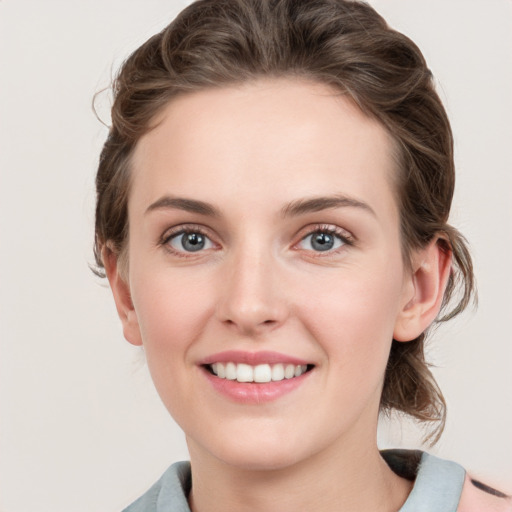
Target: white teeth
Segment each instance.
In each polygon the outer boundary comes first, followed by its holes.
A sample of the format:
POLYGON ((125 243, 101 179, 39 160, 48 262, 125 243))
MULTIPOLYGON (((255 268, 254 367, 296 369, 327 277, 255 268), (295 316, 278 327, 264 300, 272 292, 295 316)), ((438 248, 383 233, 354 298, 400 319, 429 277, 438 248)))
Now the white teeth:
POLYGON ((237 374, 237 368, 235 364, 231 362, 228 362, 225 367, 226 379, 231 380, 236 380, 237 374))
POLYGON ((238 382, 249 383, 247 382, 265 383, 298 377, 307 371, 307 365, 279 364, 262 364, 254 366, 241 363, 235 364, 234 362, 222 363, 218 362, 210 365, 213 374, 220 378, 230 380, 237 380, 238 382))
POLYGON ((289 379, 294 377, 295 375, 295 365, 291 365, 291 364, 285 366, 284 375, 286 379, 289 379))
POLYGON ((253 382, 254 380, 254 374, 253 367, 249 365, 245 364, 238 364, 237 367, 236 376, 236 380, 239 382, 253 382))
POLYGON ((272 376, 272 372, 271 368, 269 364, 262 364, 254 367, 254 382, 263 383, 271 381, 272 376))
POLYGON ((271 377, 272 381, 280 381, 284 379, 285 372, 284 371, 284 365, 282 364, 277 364, 272 366, 271 373, 271 377))
POLYGON ((308 366, 302 365, 298 365, 295 367, 294 376, 297 377, 299 376, 306 371, 307 367, 308 366))
POLYGON ((218 375, 221 379, 225 379, 226 377, 226 368, 223 364, 217 363, 217 377, 218 375))

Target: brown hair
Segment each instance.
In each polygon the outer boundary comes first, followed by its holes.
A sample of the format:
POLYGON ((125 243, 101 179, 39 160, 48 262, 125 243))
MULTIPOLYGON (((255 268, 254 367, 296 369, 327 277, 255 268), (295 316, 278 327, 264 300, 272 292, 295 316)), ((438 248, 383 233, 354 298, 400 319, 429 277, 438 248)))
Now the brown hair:
MULTIPOLYGON (((406 260, 412 249, 422 247, 438 235, 443 249, 452 252, 454 263, 444 299, 442 320, 453 317, 467 306, 473 293, 473 276, 471 259, 463 237, 447 223, 454 187, 453 139, 447 115, 435 90, 431 74, 420 51, 414 43, 404 35, 389 28, 383 18, 364 2, 345 0, 199 0, 188 7, 165 29, 148 40, 127 59, 114 82, 114 100, 110 133, 101 154, 96 182, 97 192, 95 254, 98 272, 102 275, 101 249, 106 245, 119 255, 123 255, 128 235, 127 201, 130 184, 130 158, 138 141, 151 127, 151 121, 169 100, 179 94, 267 77, 295 77, 324 83, 347 95, 368 115, 380 121, 395 141, 399 164, 396 179, 396 191, 401 217, 403 251, 406 260), (459 287, 458 301, 450 311, 446 306, 459 287)), ((425 333, 406 344, 393 340, 381 400, 381 411, 400 411, 420 420, 437 424, 429 438, 437 440, 444 426, 446 411, 445 401, 424 359, 425 333)))

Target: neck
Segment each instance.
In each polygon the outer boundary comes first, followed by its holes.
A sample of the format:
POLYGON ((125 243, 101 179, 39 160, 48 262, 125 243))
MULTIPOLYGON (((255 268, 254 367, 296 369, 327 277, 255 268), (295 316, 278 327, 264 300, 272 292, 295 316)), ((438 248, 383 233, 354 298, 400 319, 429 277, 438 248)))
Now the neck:
POLYGON ((192 512, 218 512, 228 510, 236 510, 240 512, 266 512, 270 510, 285 512, 300 510, 331 512, 359 512, 373 510, 397 512, 405 501, 412 487, 412 483, 397 476, 387 465, 380 455, 376 443, 346 443, 344 449, 337 449, 331 445, 328 450, 316 454, 309 458, 282 468, 269 470, 254 470, 231 465, 210 455, 206 456, 189 441, 191 459, 193 488, 189 500, 192 512))

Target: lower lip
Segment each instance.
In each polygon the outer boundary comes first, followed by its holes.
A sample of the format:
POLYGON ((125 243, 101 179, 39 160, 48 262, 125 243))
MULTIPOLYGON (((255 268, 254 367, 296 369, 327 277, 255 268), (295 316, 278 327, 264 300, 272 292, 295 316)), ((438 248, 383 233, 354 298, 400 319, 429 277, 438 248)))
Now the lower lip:
POLYGON ((236 402, 246 404, 257 404, 269 402, 276 400, 285 395, 292 392, 302 385, 309 377, 313 370, 310 370, 297 377, 290 379, 284 379, 280 381, 273 381, 266 383, 242 383, 235 380, 230 380, 216 377, 203 367, 203 372, 208 380, 215 390, 236 402))

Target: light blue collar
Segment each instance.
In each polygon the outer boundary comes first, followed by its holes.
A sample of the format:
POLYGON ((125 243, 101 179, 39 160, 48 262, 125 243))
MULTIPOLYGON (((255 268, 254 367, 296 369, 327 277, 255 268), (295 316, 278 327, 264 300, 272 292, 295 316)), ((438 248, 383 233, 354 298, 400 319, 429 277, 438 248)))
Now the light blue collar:
POLYGON ((465 478, 465 470, 459 465, 453 462, 441 459, 423 452, 421 459, 414 486, 408 498, 402 507, 399 512, 456 512, 460 499, 465 478))
MULTIPOLYGON (((383 455, 393 469, 399 474, 404 471, 400 466, 400 458, 407 466, 412 478, 416 474, 414 486, 409 496, 399 512, 456 512, 465 478, 465 470, 458 464, 423 453, 418 468, 407 462, 417 460, 418 452, 408 452, 404 450, 386 450, 383 455)), ((172 465, 163 475, 147 492, 131 505, 122 512, 190 512, 187 500, 191 487, 191 471, 189 462, 179 462, 172 465)))

